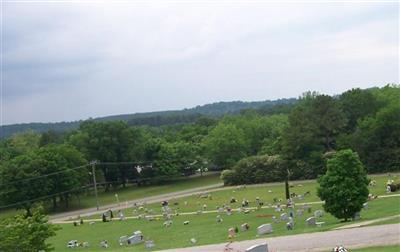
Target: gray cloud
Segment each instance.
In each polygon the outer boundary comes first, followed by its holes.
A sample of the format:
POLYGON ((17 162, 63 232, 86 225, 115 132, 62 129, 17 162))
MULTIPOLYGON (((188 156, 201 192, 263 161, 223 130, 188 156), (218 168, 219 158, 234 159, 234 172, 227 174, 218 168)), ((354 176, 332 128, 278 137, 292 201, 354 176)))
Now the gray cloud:
POLYGON ((331 94, 338 93, 353 87, 367 87, 399 81, 398 70, 398 12, 396 4, 271 4, 237 2, 233 4, 201 3, 188 4, 151 2, 102 4, 94 3, 6 3, 4 11, 3 43, 4 47, 3 90, 3 123, 72 120, 105 115, 171 109, 178 109, 221 100, 258 100, 295 97, 310 89, 331 94))

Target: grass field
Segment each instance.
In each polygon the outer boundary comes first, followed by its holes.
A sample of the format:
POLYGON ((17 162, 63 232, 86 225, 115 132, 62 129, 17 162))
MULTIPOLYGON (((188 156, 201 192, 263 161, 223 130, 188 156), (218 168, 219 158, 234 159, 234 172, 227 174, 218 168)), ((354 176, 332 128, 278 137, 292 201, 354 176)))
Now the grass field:
MULTIPOLYGON (((200 177, 186 178, 173 181, 167 184, 137 187, 130 186, 125 188, 121 188, 117 190, 112 190, 108 192, 99 191, 99 201, 100 205, 112 204, 116 202, 115 194, 118 194, 120 202, 123 202, 127 200, 132 200, 145 197, 153 196, 166 193, 176 192, 189 189, 221 183, 221 181, 218 174, 212 174, 200 177)), ((61 208, 56 211, 48 210, 49 213, 61 212, 88 208, 96 206, 96 201, 92 193, 89 194, 80 198, 80 204, 75 197, 71 202, 70 207, 68 210, 61 208)), ((18 212, 13 209, 0 211, 0 218, 10 217, 16 214, 18 212)))
MULTIPOLYGON (((245 240, 257 238, 256 233, 256 227, 265 223, 271 223, 271 215, 278 216, 282 213, 276 213, 272 207, 247 213, 235 213, 230 216, 222 213, 223 223, 216 223, 217 213, 207 213, 196 215, 181 215, 174 217, 172 227, 163 227, 163 219, 148 221, 144 219, 131 219, 123 221, 115 220, 107 223, 97 222, 93 225, 86 224, 76 227, 71 224, 60 225, 62 228, 54 238, 49 240, 56 247, 56 251, 70 251, 66 247, 67 241, 72 240, 86 241, 91 244, 90 251, 102 250, 98 244, 103 239, 108 240, 110 247, 113 251, 126 251, 134 249, 136 251, 147 251, 142 244, 131 247, 118 246, 118 237, 131 234, 134 230, 141 230, 146 238, 154 240, 156 244, 156 249, 162 249, 192 246, 189 240, 193 237, 197 239, 197 245, 227 242, 227 230, 231 227, 239 227, 243 223, 250 224, 250 230, 246 232, 239 232, 235 240, 245 240), (183 221, 190 221, 190 225, 183 225, 183 221)), ((208 209, 212 210, 228 201, 232 196, 241 201, 243 197, 253 202, 257 196, 269 203, 273 203, 273 198, 283 198, 283 185, 265 185, 260 187, 250 187, 239 189, 228 189, 212 193, 212 199, 202 199, 196 196, 188 197, 170 202, 171 207, 180 212, 196 211, 206 203, 208 209), (177 206, 173 205, 177 201, 177 206), (185 200, 188 204, 184 205, 185 200)), ((295 229, 290 231, 286 230, 285 222, 273 224, 274 233, 265 237, 329 230, 348 223, 341 222, 329 214, 325 214, 320 220, 326 223, 321 227, 307 227, 304 220, 313 214, 304 212, 304 216, 295 217, 295 229)), ((390 197, 388 198, 379 198, 369 202, 369 209, 362 211, 360 221, 371 220, 387 216, 392 216, 400 213, 400 197, 390 197)), ((315 194, 316 182, 295 182, 291 189, 298 194, 310 191, 310 195, 298 203, 319 201, 315 194)), ((384 187, 387 177, 383 176, 374 177, 377 182, 377 187, 371 188, 371 193, 378 195, 386 195, 384 187)), ((152 210, 156 213, 160 212, 161 204, 150 204, 145 207, 152 210)), ((322 204, 312 204, 312 212, 318 209, 322 209, 322 204)), ((126 216, 132 216, 132 209, 126 211, 126 216)), ((238 207, 238 202, 231 207, 238 207)), ((78 250, 86 250, 82 248, 78 250)))
POLYGON ((379 251, 380 252, 396 252, 400 251, 400 243, 399 245, 387 246, 367 247, 369 248, 352 249, 349 251, 353 252, 375 252, 379 251))
MULTIPOLYGON (((274 198, 283 201, 285 194, 283 184, 279 183, 270 184, 242 187, 230 187, 230 189, 223 189, 210 193, 212 198, 213 199, 201 198, 197 196, 193 196, 181 198, 174 200, 170 200, 169 204, 172 209, 181 212, 194 212, 201 209, 204 205, 207 205, 207 210, 214 210, 223 205, 229 205, 233 208, 239 208, 243 199, 250 201, 250 206, 255 206, 254 204, 256 197, 259 197, 266 205, 274 203, 274 198), (231 204, 229 201, 233 196, 238 202, 231 204)), ((316 182, 312 180, 307 181, 291 182, 290 193, 303 194, 308 191, 310 196, 305 196, 303 201, 295 199, 295 203, 316 202, 320 201, 316 194, 316 182)), ((370 187, 370 193, 377 195, 386 195, 385 184, 387 180, 387 176, 376 175, 371 177, 378 184, 374 187, 370 187)), ((155 214, 161 214, 161 205, 158 203, 144 206, 155 214)), ((126 216, 132 216, 133 214, 132 208, 129 208, 123 211, 126 216)), ((90 216, 85 219, 100 218, 100 216, 90 216)), ((395 176, 400 178, 400 175, 395 176)))

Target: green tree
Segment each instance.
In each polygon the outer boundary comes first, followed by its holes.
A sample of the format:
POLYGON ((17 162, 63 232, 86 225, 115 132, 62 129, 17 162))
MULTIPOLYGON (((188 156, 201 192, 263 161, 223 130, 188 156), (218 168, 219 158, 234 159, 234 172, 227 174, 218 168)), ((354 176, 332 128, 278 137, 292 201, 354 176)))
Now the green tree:
POLYGON ((327 170, 326 174, 318 179, 319 185, 317 189, 317 193, 320 198, 325 201, 323 208, 337 218, 347 220, 353 217, 355 213, 360 211, 363 205, 367 200, 369 192, 368 187, 369 180, 361 162, 357 154, 351 150, 349 149, 337 152, 332 159, 327 160, 327 170))
POLYGON ((336 100, 329 96, 325 95, 319 95, 315 93, 306 93, 300 100, 289 116, 289 123, 283 132, 282 141, 282 157, 287 160, 293 173, 293 178, 311 178, 324 173, 324 165, 323 154, 336 148, 336 138, 345 124, 345 119, 341 110, 336 100))
POLYGON ((358 88, 356 89, 352 89, 341 94, 339 98, 339 102, 341 109, 344 113, 347 119, 347 124, 346 122, 345 130, 349 133, 354 132, 357 126, 357 122, 362 119, 368 116, 373 116, 376 112, 378 108, 378 102, 376 98, 370 90, 363 90, 358 88))
POLYGON ((38 209, 33 212, 32 216, 28 216, 20 214, 13 217, 0 220, 0 251, 20 251, 26 252, 49 251, 55 250, 46 240, 51 237, 56 235, 56 231, 60 228, 49 223, 45 215, 42 214, 40 209, 38 209))
POLYGON ((72 192, 78 193, 81 186, 87 183, 87 170, 83 168, 70 170, 69 169, 85 164, 86 162, 81 153, 77 151, 74 147, 66 145, 50 145, 16 157, 5 163, 0 170, 0 199, 3 204, 15 205, 18 208, 22 208, 26 210, 28 214, 31 214, 30 210, 34 202, 48 199, 48 195, 53 195, 53 205, 56 206, 57 198, 55 197, 60 197, 68 205, 68 200, 72 192))
POLYGON ((142 161, 143 152, 142 154, 144 142, 142 132, 136 128, 129 127, 127 123, 122 121, 101 122, 87 121, 80 125, 79 131, 69 137, 70 143, 76 146, 81 152, 85 153, 86 160, 96 160, 100 161, 100 165, 98 165, 103 173, 106 184, 105 190, 108 191, 110 184, 116 186, 122 185, 125 186, 128 175, 128 170, 126 165, 101 165, 102 162, 142 161))
POLYGON ((354 135, 354 140, 353 144, 355 149, 359 153, 361 158, 364 162, 369 172, 400 171, 400 100, 396 103, 394 102, 380 110, 375 117, 369 117, 360 122, 359 128, 354 135))
POLYGON ((204 150, 209 159, 216 165, 220 168, 231 168, 236 162, 247 154, 246 151, 248 148, 248 143, 245 137, 243 130, 237 128, 235 125, 231 124, 219 123, 209 134, 205 139, 204 144, 204 150))

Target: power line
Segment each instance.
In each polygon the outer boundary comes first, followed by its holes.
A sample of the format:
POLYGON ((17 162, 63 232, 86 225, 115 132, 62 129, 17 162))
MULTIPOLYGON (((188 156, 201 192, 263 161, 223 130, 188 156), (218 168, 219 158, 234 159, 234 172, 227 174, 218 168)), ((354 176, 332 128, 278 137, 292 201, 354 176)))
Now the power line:
MULTIPOLYGON (((38 176, 35 177, 22 179, 11 182, 8 183, 3 185, 4 186, 13 185, 14 184, 38 179, 55 175, 69 171, 75 170, 79 169, 84 168, 90 165, 91 164, 87 164, 72 168, 68 168, 63 170, 51 173, 38 176)), ((138 162, 129 161, 125 162, 97 162, 96 165, 122 165, 127 164, 140 165, 144 165, 153 164, 150 162, 138 162)))
POLYGON ((49 198, 66 193, 77 191, 83 189, 88 188, 92 186, 92 183, 91 185, 87 185, 76 189, 73 189, 61 192, 56 193, 49 195, 39 197, 34 199, 30 199, 13 203, 8 205, 0 206, 0 209, 8 208, 14 206, 20 205, 26 203, 35 202, 41 200, 43 200, 49 198))
POLYGON ((22 179, 10 182, 2 186, 6 186, 14 184, 23 182, 28 181, 39 179, 45 177, 47 177, 62 173, 69 171, 80 169, 88 166, 90 164, 87 164, 72 168, 68 168, 63 170, 38 176, 35 177, 22 179))

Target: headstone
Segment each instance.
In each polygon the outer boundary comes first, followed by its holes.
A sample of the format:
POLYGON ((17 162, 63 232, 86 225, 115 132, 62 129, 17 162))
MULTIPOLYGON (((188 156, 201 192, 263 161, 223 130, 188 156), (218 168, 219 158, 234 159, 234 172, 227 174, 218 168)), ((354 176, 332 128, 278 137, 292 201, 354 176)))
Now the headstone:
POLYGON ((273 232, 273 229, 271 224, 262 224, 264 225, 260 225, 257 229, 258 236, 259 235, 261 235, 271 233, 273 232))
POLYGON ((184 224, 182 225, 187 225, 191 222, 188 221, 186 221, 182 223, 184 224))
POLYGON ((356 212, 353 217, 353 220, 359 220, 361 218, 360 213, 361 212, 356 212))
POLYGON ((218 209, 218 213, 223 213, 224 212, 224 208, 223 207, 219 207, 218 209))
POLYGON ((219 214, 216 218, 217 223, 222 223, 223 221, 223 220, 219 214))
POLYGON ((249 227, 248 223, 245 223, 241 225, 241 231, 245 231, 249 230, 250 226, 249 227))
POLYGON ((78 241, 76 240, 72 240, 68 242, 67 245, 68 248, 73 248, 78 247, 78 241))
POLYGON ((302 194, 298 195, 297 194, 297 198, 300 200, 304 200, 304 195, 300 195, 302 194))
POLYGON ((135 231, 133 235, 129 237, 128 236, 127 242, 128 244, 133 245, 140 243, 143 241, 143 236, 141 232, 142 231, 135 231))
POLYGON ((363 209, 366 210, 368 210, 368 202, 365 202, 363 205, 363 209))
POLYGON ((100 242, 100 246, 103 248, 108 248, 108 241, 106 240, 104 240, 100 242))
POLYGON ((272 216, 272 219, 274 223, 279 223, 279 219, 276 218, 276 216, 272 216))
POLYGON ((126 236, 121 236, 119 239, 119 243, 121 247, 124 243, 126 243, 128 239, 128 236, 124 235, 126 236))
POLYGON ((302 216, 304 212, 304 210, 302 209, 298 209, 296 212, 297 216, 302 216))
POLYGON ((310 217, 306 219, 306 222, 308 226, 316 226, 316 218, 314 217, 310 217))
POLYGON ((234 228, 229 228, 228 231, 228 237, 229 239, 234 238, 236 233, 234 228))
POLYGON ((282 213, 280 216, 280 220, 285 221, 289 218, 288 217, 286 213, 282 213))
POLYGON ((155 244, 153 240, 149 240, 145 241, 145 247, 148 249, 154 248, 155 246, 155 244))
POLYGON ((262 243, 264 244, 260 244, 254 245, 246 249, 245 252, 268 252, 268 247, 267 243, 262 243))
POLYGON ((194 244, 198 241, 194 238, 191 238, 190 241, 193 245, 194 244))
POLYGON ((292 230, 294 227, 294 223, 293 222, 289 222, 287 223, 286 224, 287 230, 292 230))
POLYGON ((317 218, 321 218, 323 215, 323 211, 321 210, 316 210, 314 213, 314 217, 317 218))
POLYGON ((164 228, 165 227, 170 227, 172 225, 172 221, 170 220, 166 221, 163 223, 164 228))

